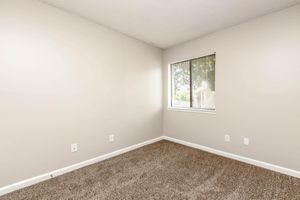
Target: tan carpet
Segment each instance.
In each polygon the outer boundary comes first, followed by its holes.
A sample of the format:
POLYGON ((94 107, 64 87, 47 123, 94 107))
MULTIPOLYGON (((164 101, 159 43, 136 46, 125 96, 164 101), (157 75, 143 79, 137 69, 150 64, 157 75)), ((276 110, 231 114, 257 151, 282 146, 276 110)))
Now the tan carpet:
POLYGON ((199 200, 203 199, 208 200, 233 200, 237 199, 248 200, 252 199, 259 200, 279 200, 283 199, 290 200, 300 200, 300 179, 294 178, 260 168, 236 161, 166 141, 161 141, 156 143, 119 156, 52 179, 7 195, 0 198, 2 200, 32 199, 41 200, 54 200, 58 199, 67 200, 75 199, 86 200, 112 200, 116 199, 121 200, 141 200, 146 199, 199 200))

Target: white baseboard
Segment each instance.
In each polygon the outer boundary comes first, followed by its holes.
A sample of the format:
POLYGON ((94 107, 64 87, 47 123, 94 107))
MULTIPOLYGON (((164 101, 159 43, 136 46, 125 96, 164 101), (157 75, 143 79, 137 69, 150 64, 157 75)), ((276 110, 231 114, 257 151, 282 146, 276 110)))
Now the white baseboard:
POLYGON ((73 165, 69 166, 41 175, 21 181, 4 187, 0 188, 0 196, 4 195, 11 192, 21 189, 25 187, 30 186, 49 179, 75 170, 95 163, 111 158, 130 151, 141 147, 150 144, 154 143, 163 139, 163 137, 159 137, 154 139, 153 139, 137 144, 118 150, 114 151, 110 153, 99 156, 73 165))
POLYGON ((11 192, 27 187, 52 178, 75 170, 98 162, 111 158, 130 151, 144 146, 150 144, 157 142, 161 140, 166 140, 177 143, 194 148, 198 149, 218 155, 236 160, 267 169, 298 178, 300 178, 300 171, 298 171, 279 166, 264 162, 245 157, 230 153, 218 150, 212 148, 197 144, 170 137, 166 136, 163 136, 153 139, 137 144, 106 154, 72 165, 41 175, 28 179, 19 182, 0 188, 0 196, 4 195, 11 192))
POLYGON ((253 165, 267 169, 284 174, 298 178, 300 178, 300 171, 290 169, 272 164, 264 162, 249 158, 230 153, 208 147, 201 145, 189 142, 174 138, 166 136, 161 137, 166 140, 181 144, 187 146, 205 151, 211 153, 225 157, 236 160, 253 165))

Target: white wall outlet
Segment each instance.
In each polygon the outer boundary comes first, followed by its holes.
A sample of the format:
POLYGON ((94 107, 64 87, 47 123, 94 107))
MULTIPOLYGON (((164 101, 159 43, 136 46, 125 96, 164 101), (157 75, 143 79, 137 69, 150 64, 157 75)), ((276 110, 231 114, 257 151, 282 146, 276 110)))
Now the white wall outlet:
POLYGON ((78 147, 77 143, 73 143, 72 145, 71 143, 71 152, 73 153, 78 151, 78 147))
POLYGON ((113 142, 114 140, 114 134, 110 134, 109 137, 109 142, 113 142))
POLYGON ((226 134, 228 135, 225 135, 224 139, 226 142, 230 142, 230 135, 226 134))
POLYGON ((247 139, 246 136, 243 141, 244 143, 244 145, 249 145, 250 141, 248 137, 247 139))

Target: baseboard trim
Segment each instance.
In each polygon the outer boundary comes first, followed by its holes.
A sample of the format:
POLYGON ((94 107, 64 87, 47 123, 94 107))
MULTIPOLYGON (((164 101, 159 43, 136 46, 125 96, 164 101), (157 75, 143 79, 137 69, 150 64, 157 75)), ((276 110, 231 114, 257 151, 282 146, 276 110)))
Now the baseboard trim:
POLYGON ((298 178, 300 178, 300 171, 290 169, 276 165, 253 159, 226 152, 201 145, 189 142, 171 137, 167 136, 166 136, 161 137, 165 140, 166 140, 180 144, 194 148, 201 150, 218 155, 232 159, 236 160, 253 165, 260 167, 277 172, 298 178))
POLYGON ((276 165, 264 162, 230 153, 215 149, 205 146, 189 142, 171 137, 167 136, 162 136, 150 140, 117 150, 110 153, 106 154, 72 165, 47 173, 31 178, 0 188, 0 196, 2 196, 9 193, 38 183, 64 174, 101 161, 111 158, 147 145, 157 142, 161 140, 166 140, 187 146, 205 151, 211 153, 225 157, 243 162, 260 167, 284 174, 298 178, 300 178, 300 171, 290 169, 276 165))
POLYGON ((136 149, 159 141, 163 139, 163 137, 162 136, 150 140, 127 147, 114 151, 110 153, 99 156, 79 163, 75 164, 59 169, 55 170, 51 172, 47 173, 31 178, 0 188, 0 196, 2 196, 9 193, 38 183, 64 174, 92 164, 117 156, 122 154, 136 149))

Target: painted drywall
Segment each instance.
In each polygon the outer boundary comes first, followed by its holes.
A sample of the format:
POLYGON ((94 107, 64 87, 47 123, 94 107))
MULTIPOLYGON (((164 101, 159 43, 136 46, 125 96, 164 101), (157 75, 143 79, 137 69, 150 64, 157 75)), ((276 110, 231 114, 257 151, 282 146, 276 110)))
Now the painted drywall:
POLYGON ((167 48, 175 45, 222 29, 226 27, 238 24, 260 16, 292 6, 300 2, 300 0, 226 0, 225 2, 221 0, 190 0, 186 1, 182 0, 41 0, 43 1, 88 18, 111 27, 116 30, 162 48, 167 48))
POLYGON ((164 51, 164 134, 176 138, 247 157, 300 171, 300 128, 299 124, 300 116, 300 77, 300 5, 227 29, 177 46, 164 51), (168 109, 168 64, 188 58, 201 56, 216 52, 216 114, 194 113, 173 111, 168 109), (224 142, 224 134, 231 134, 231 143, 224 142), (247 137, 251 140, 249 146, 243 145, 243 137, 247 137))
POLYGON ((0 130, 0 187, 4 186, 107 153, 160 136, 162 132, 162 51, 154 47, 75 16, 35 0, 1 0, 0 5, 0 130), (70 153, 70 143, 78 143, 78 153, 70 153), (116 135, 113 143, 108 142, 109 133, 116 135))

